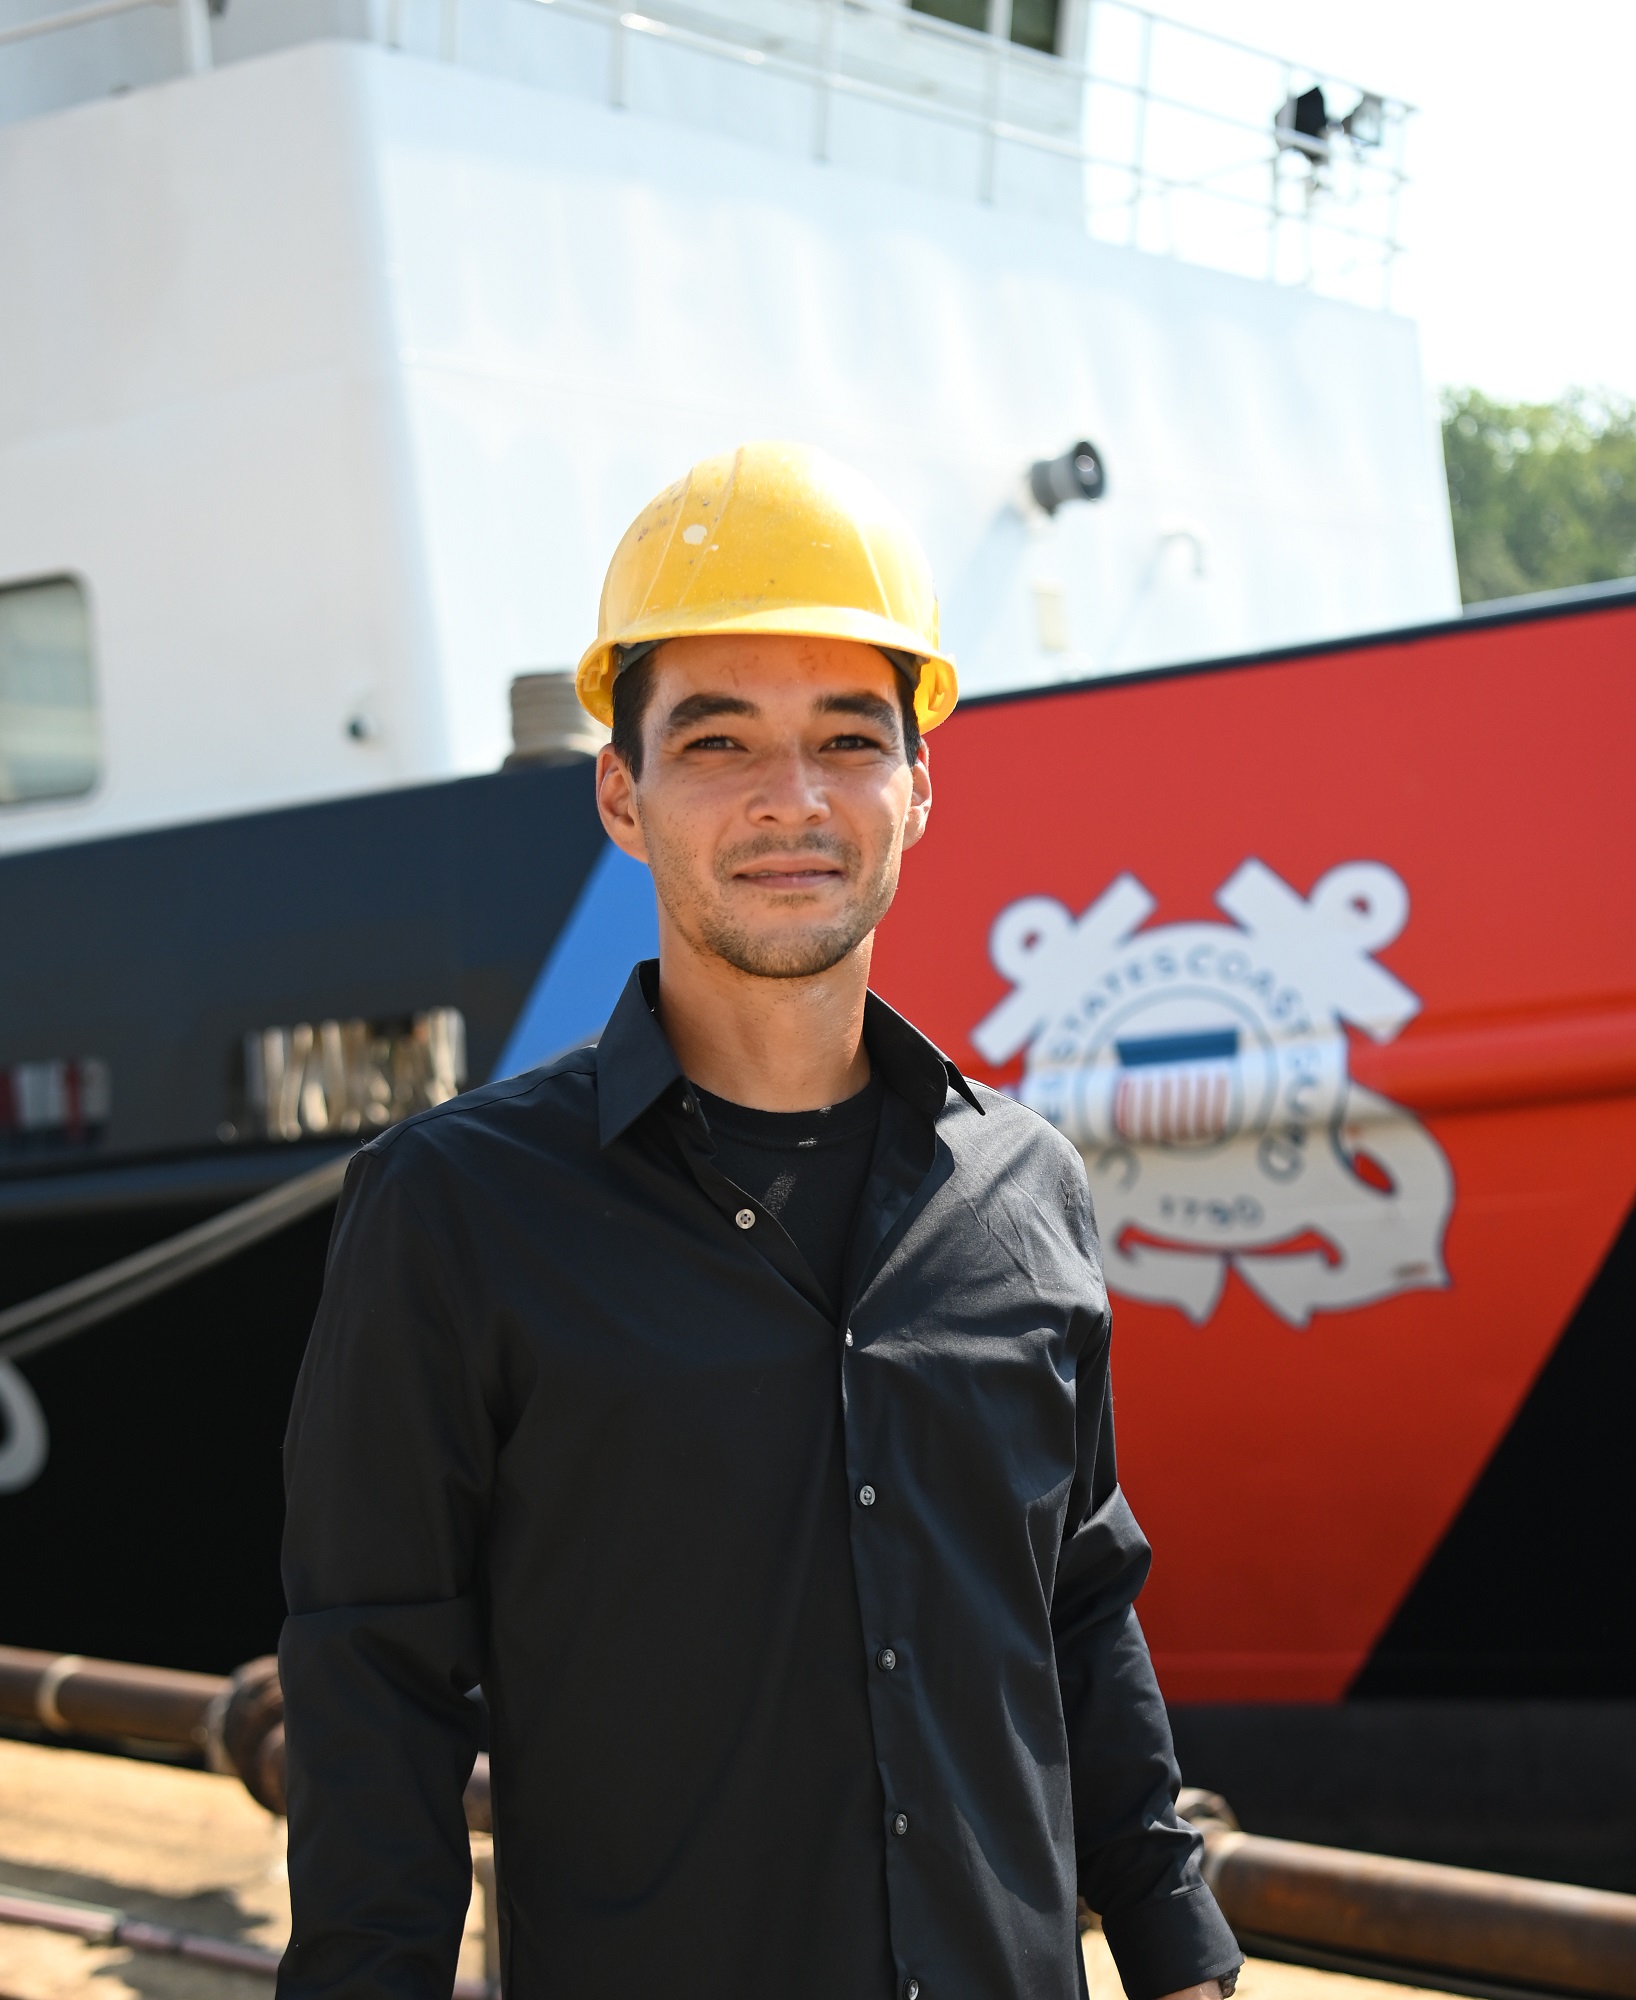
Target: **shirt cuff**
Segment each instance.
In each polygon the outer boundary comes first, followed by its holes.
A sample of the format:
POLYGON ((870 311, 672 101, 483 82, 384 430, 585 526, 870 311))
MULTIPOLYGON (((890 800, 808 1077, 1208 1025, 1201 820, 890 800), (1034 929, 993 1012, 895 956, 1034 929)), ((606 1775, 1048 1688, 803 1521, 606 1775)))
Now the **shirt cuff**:
POLYGON ((1211 1979, 1222 1978, 1244 1962, 1239 1947, 1208 1886, 1200 1884, 1184 1891, 1102 1916, 1103 1931, 1129 2000, 1155 2000, 1211 1979))

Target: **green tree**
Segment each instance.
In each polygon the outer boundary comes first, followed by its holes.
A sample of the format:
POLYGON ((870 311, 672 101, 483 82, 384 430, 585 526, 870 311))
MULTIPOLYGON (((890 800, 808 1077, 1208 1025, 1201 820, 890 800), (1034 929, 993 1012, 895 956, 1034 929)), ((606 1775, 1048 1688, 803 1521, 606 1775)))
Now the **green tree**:
POLYGON ((1636 403, 1610 394, 1572 390, 1554 404, 1502 404, 1466 388, 1443 396, 1443 443, 1462 599, 1467 603, 1546 589, 1636 575, 1636 403))

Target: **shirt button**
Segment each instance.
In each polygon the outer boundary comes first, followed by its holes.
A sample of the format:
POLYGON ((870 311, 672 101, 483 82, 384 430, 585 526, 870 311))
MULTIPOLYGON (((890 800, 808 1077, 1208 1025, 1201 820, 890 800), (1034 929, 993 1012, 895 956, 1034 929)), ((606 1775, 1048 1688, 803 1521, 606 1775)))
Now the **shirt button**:
POLYGON ((858 1490, 857 1498, 860 1505, 866 1508, 871 1507, 875 1504, 877 1495, 872 1485, 864 1484, 858 1490))
POLYGON ((746 1206, 735 1213, 734 1221, 741 1230, 748 1230, 753 1227, 756 1220, 755 1212, 746 1206))
POLYGON ((847 1329, 844 1337, 845 1345, 849 1348, 853 1347, 854 1343, 854 1336, 851 1329, 847 1329))
POLYGON ((883 1647, 877 1652, 876 1663, 880 1670, 884 1672, 892 1672, 897 1664, 897 1657, 894 1650, 889 1647, 883 1647))
POLYGON ((909 1829, 909 1820, 907 1815, 901 1812, 894 1817, 892 1824, 892 1829, 894 1834, 900 1837, 906 1835, 909 1829))

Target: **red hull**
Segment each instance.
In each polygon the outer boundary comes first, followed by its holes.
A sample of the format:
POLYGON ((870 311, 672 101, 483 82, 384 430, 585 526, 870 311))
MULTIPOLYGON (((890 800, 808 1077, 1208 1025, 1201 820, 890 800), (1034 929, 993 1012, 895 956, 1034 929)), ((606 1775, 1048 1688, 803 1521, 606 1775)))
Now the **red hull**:
POLYGON ((935 815, 878 944, 877 985, 975 1076, 1072 1101, 1112 1253, 1122 1476, 1157 1553, 1142 1611, 1167 1697, 1176 1702, 1329 1701, 1344 1695, 1471 1493, 1608 1253, 1636 1192, 1636 604, 1623 604, 967 705, 932 739, 935 815), (972 1039, 1052 948, 1123 872, 1137 879, 1153 906, 1059 977, 1027 1050, 992 1059, 1029 1010, 972 1039), (1276 1007, 1310 1015, 1312 1062, 1339 1065, 1334 1103, 1317 1087, 1306 1131, 1250 1100, 1291 1059, 1276 1007), (1216 900, 1249 861, 1260 906, 1259 932, 1216 900), (992 943, 1020 981, 997 970, 990 933, 1023 898, 1049 898, 992 943), (1391 931, 1392 877, 1408 895, 1395 936, 1391 931), (1104 1002, 1126 1025, 1097 1028, 1104 1002))

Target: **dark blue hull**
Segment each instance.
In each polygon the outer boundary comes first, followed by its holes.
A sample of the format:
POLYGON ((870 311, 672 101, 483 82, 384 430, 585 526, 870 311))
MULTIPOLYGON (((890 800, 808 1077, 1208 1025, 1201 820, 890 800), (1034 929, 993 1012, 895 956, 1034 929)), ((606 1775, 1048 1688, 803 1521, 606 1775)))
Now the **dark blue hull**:
MULTIPOLYGON (((0 1071, 19 1078, 16 1111, 27 1111, 29 1080, 102 1068, 105 1105, 34 1092, 34 1122, 0 1121, 0 1310, 104 1265, 293 1175, 368 1135, 331 1129, 278 1140, 246 1118, 245 1041, 279 1025, 366 1021, 385 1034, 455 1009, 464 1027, 466 1081, 491 1075, 605 844, 595 815, 587 763, 426 786, 86 844, 0 860, 0 935, 12 941, 0 990, 0 1071)), ((283 1611, 276 1562, 282 1515, 279 1450, 290 1394, 319 1292, 331 1212, 326 1209, 221 1265, 29 1359, 19 1373, 43 1416, 49 1449, 32 1477, 0 1495, 0 1591, 6 1643, 223 1671, 274 1645, 283 1611)), ((0 1410, 0 1451, 14 1416, 0 1410)))

